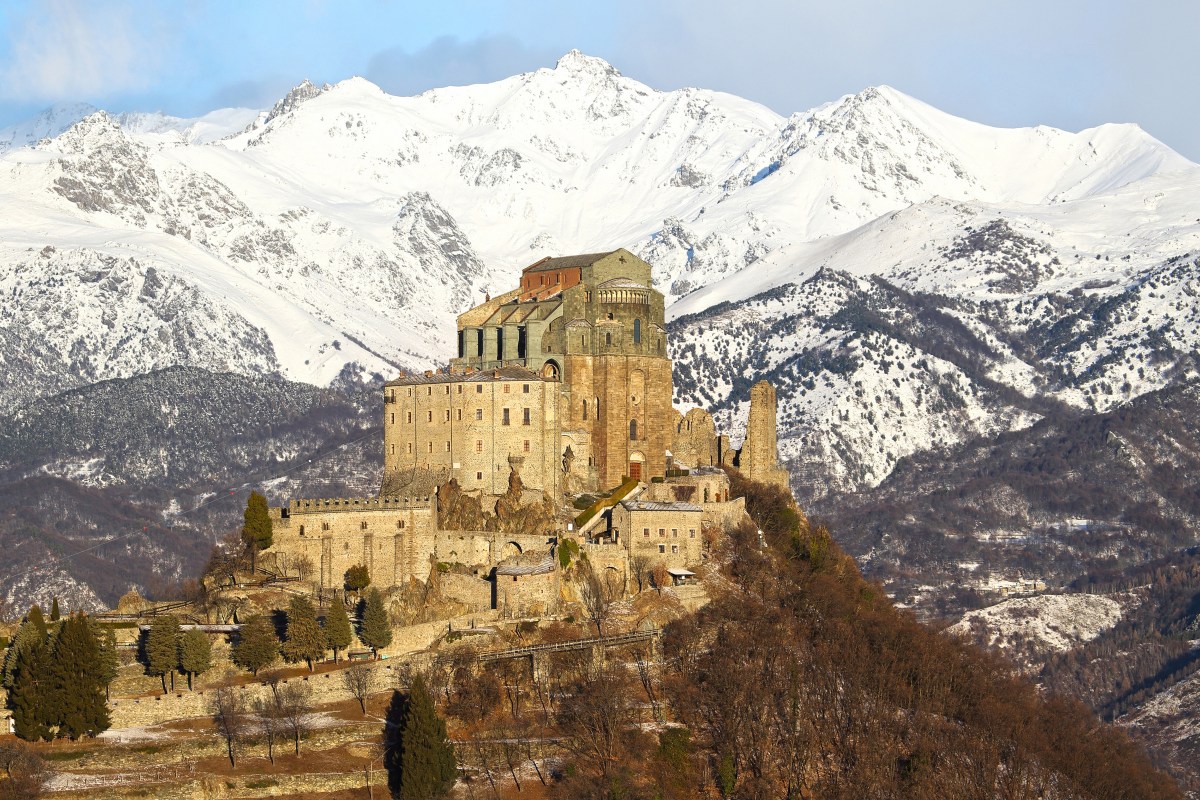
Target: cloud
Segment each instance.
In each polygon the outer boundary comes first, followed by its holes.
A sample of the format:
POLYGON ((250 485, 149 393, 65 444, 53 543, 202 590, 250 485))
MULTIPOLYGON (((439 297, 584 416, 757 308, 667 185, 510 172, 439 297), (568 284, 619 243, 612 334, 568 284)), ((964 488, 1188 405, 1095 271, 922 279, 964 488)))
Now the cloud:
POLYGON ((545 66, 552 66, 562 53, 545 47, 531 47, 510 36, 486 36, 464 42, 452 36, 442 36, 412 54, 400 46, 382 51, 369 58, 366 77, 391 94, 400 95, 416 94, 431 88, 489 82, 545 66))
POLYGON ((105 0, 80 1, 64 0, 47 0, 31 4, 24 12, 10 13, 8 41, 0 60, 0 94, 9 99, 38 102, 90 98, 143 89, 156 83, 170 46, 170 39, 156 5, 105 0))

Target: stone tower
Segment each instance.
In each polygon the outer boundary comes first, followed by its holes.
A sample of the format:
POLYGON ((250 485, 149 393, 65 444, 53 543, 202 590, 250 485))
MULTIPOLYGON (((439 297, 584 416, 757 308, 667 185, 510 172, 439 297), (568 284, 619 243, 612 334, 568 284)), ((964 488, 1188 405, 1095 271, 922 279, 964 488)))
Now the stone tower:
POLYGON ((776 418, 777 414, 777 400, 775 388, 767 381, 761 380, 751 388, 749 413, 746 436, 738 460, 738 467, 748 479, 764 483, 772 483, 789 489, 789 475, 778 463, 776 418))
POLYGON ((558 414, 561 433, 560 456, 567 491, 614 488, 625 475, 645 480, 665 473, 665 454, 671 445, 673 426, 671 363, 666 354, 663 295, 652 287, 651 265, 624 249, 608 252, 544 259, 523 270, 519 288, 487 301, 458 317, 458 357, 451 362, 451 371, 461 373, 505 367, 521 367, 560 384, 558 414))

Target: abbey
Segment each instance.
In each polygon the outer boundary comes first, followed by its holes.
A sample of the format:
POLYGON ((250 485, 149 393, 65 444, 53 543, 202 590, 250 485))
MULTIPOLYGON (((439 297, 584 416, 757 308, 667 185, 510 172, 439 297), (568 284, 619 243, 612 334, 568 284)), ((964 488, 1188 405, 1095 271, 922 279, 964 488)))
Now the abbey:
MULTIPOLYGON (((518 287, 466 311, 457 318, 457 354, 444 369, 400 376, 382 387, 384 474, 378 498, 297 499, 275 511, 275 553, 312 564, 313 577, 322 589, 338 587, 348 566, 366 564, 376 586, 387 587, 425 578, 434 562, 467 565, 478 575, 504 576, 516 585, 534 575, 542 597, 558 575, 545 555, 565 536, 576 538, 594 562, 606 564, 628 586, 630 559, 684 571, 707 557, 704 533, 740 517, 740 503, 730 503, 727 477, 720 467, 740 462, 705 410, 694 409, 685 416, 672 408, 672 366, 667 350, 663 295, 653 288, 650 265, 626 249, 545 259, 523 269, 518 287), (616 489, 623 491, 609 506, 577 527, 570 499, 616 489)), ((775 390, 762 382, 752 390, 750 422, 742 460, 757 478, 787 483, 775 459, 775 390)), ((494 585, 492 598, 507 598, 516 587, 494 585)))

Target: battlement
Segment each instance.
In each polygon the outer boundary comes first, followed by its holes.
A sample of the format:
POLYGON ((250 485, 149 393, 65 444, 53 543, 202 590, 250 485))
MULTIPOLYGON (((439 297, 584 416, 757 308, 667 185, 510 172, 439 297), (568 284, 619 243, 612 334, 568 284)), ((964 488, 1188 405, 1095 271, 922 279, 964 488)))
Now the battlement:
POLYGON ((343 512, 388 510, 393 509, 432 509, 436 500, 433 496, 417 497, 379 496, 377 497, 341 498, 292 499, 286 508, 287 516, 320 513, 325 513, 332 510, 343 512))

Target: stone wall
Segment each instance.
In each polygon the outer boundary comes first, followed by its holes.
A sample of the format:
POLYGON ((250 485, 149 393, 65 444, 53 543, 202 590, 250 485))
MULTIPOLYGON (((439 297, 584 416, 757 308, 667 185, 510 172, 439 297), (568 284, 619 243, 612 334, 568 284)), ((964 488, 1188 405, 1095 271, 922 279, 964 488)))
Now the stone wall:
POLYGON ((611 535, 628 550, 631 557, 645 556, 651 565, 661 563, 670 568, 683 568, 700 564, 703 558, 702 509, 698 506, 664 503, 621 503, 613 507, 611 519, 611 535))
POLYGON ((685 415, 675 411, 673 421, 673 435, 671 447, 674 463, 678 466, 693 468, 705 466, 720 466, 719 442, 713 418, 707 411, 699 408, 692 408, 685 415))

